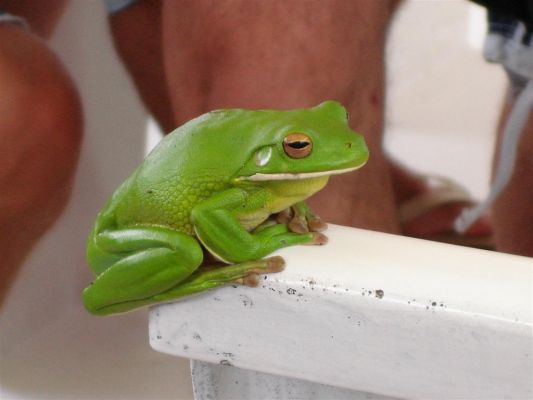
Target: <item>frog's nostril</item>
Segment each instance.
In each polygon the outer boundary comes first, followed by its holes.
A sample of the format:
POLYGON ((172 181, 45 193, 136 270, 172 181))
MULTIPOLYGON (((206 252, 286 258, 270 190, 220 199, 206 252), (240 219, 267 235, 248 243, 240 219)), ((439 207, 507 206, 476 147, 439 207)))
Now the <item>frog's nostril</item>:
POLYGON ((350 149, 352 147, 352 143, 350 142, 348 142, 345 144, 346 148, 350 149))

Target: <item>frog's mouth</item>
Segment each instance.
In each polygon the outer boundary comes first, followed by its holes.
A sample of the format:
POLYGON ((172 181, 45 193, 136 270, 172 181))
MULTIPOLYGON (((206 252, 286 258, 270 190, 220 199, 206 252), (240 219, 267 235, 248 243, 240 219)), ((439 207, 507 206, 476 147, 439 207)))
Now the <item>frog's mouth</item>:
POLYGON ((356 170, 364 165, 342 169, 315 172, 295 173, 271 173, 273 174, 258 173, 248 176, 238 177, 239 180, 257 181, 292 180, 299 180, 327 176, 342 174, 356 170))

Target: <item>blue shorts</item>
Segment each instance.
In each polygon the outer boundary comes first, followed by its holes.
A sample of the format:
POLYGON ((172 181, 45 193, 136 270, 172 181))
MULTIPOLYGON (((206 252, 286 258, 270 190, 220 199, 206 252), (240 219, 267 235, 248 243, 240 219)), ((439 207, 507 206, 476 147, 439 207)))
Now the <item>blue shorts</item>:
POLYGON ((29 26, 27 22, 24 18, 14 15, 8 13, 1 10, 0 11, 0 24, 13 24, 18 25, 25 29, 29 29, 29 26))
POLYGON ((121 11, 130 6, 138 0, 104 0, 104 1, 108 14, 111 15, 121 11))
MULTIPOLYGON (((135 3, 138 0, 104 0, 105 7, 109 15, 117 13, 125 9, 135 3)), ((29 30, 29 25, 25 19, 19 16, 8 13, 0 9, 0 24, 11 24, 18 25, 23 28, 29 30)))

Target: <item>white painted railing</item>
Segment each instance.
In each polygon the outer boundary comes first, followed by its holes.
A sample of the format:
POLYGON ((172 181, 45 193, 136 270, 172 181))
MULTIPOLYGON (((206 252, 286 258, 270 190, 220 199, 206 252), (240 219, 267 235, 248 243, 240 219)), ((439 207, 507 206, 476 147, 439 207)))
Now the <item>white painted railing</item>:
POLYGON ((403 398, 432 398, 521 399, 533 397, 532 332, 533 259, 330 225, 328 232, 330 243, 323 247, 293 247, 280 252, 287 261, 285 272, 267 276, 258 288, 229 287, 209 292, 178 302, 154 307, 150 313, 150 343, 155 350, 194 360, 191 366, 196 399, 257 398, 382 398, 388 396, 403 398))

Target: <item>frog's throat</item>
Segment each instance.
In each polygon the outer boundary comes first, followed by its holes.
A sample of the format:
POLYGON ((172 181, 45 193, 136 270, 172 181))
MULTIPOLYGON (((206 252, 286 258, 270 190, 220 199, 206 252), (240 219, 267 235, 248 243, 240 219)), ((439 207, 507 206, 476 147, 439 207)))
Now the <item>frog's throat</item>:
POLYGON ((299 180, 318 177, 324 176, 328 176, 346 173, 359 169, 362 165, 360 166, 342 169, 325 171, 316 172, 300 173, 281 173, 277 174, 275 173, 269 174, 257 173, 253 175, 249 176, 245 176, 237 178, 238 180, 259 181, 287 180, 299 180))

